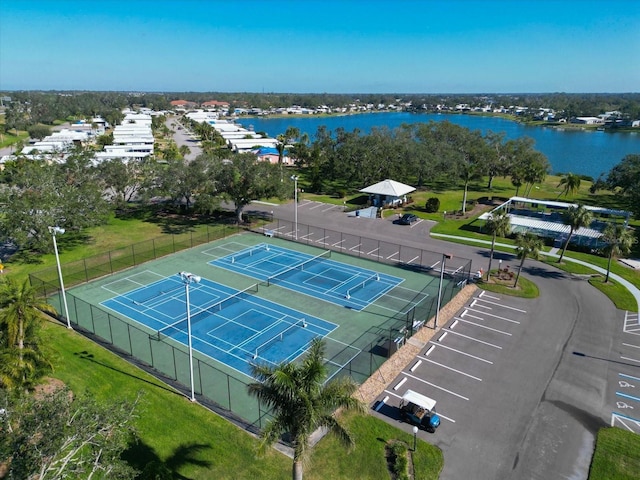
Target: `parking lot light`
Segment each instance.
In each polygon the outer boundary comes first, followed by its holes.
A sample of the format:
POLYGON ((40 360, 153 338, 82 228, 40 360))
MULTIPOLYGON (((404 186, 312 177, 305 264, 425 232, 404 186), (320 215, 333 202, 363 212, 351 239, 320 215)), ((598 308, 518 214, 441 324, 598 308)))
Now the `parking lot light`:
POLYGON ((62 298, 63 302, 64 312, 65 318, 67 322, 67 328, 72 329, 70 321, 68 308, 65 289, 63 279, 60 261, 58 251, 56 239, 56 234, 64 234, 66 230, 57 226, 49 226, 48 229, 52 236, 55 255, 57 267, 62 298))
POLYGON ((435 318, 435 322, 434 329, 437 329, 438 325, 440 309, 441 308, 442 288, 443 280, 446 264, 446 260, 453 258, 454 255, 442 253, 442 265, 440 275, 437 303, 437 309, 435 318))

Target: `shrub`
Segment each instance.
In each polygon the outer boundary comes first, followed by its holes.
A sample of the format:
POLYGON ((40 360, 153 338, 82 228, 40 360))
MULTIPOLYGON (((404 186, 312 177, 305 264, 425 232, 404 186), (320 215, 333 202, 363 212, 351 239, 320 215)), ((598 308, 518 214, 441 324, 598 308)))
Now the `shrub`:
POLYGON ((426 212, 431 213, 437 213, 440 207, 440 200, 436 197, 431 197, 426 201, 425 208, 426 212))

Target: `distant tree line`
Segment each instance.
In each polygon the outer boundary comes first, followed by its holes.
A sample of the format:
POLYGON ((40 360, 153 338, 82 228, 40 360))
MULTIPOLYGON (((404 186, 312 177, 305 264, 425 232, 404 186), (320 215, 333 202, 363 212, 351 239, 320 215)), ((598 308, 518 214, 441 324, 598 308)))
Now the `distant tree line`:
POLYGON ((500 106, 527 106, 533 111, 539 108, 551 108, 569 118, 577 116, 593 116, 610 111, 621 111, 627 118, 640 119, 640 93, 599 93, 569 94, 565 93, 531 94, 339 94, 323 93, 319 94, 279 93, 180 92, 160 93, 90 92, 52 92, 18 91, 8 93, 12 100, 7 104, 5 128, 23 130, 38 123, 50 125, 57 120, 66 120, 100 115, 112 124, 117 124, 122 118, 121 110, 126 107, 144 107, 160 110, 170 109, 172 100, 182 99, 200 104, 213 99, 228 102, 232 107, 281 108, 296 105, 307 108, 314 108, 323 105, 333 108, 344 107, 352 104, 395 105, 410 111, 434 110, 440 105, 452 107, 458 104, 468 104, 471 108, 489 105, 500 106))

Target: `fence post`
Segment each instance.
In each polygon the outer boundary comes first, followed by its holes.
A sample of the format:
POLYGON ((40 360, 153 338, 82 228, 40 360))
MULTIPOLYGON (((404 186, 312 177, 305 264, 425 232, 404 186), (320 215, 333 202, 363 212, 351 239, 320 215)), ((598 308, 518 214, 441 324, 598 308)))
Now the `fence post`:
POLYGON ((132 262, 133 266, 136 266, 135 253, 134 245, 132 243, 131 247, 132 253, 132 262))

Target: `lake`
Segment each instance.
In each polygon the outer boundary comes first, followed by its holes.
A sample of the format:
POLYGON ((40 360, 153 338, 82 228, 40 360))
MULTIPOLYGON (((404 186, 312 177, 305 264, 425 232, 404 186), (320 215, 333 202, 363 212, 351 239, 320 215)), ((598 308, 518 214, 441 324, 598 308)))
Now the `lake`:
POLYGON ((285 132, 288 127, 296 127, 302 132, 306 132, 312 140, 319 126, 324 126, 333 132, 340 127, 352 132, 356 128, 368 134, 374 127, 386 127, 393 129, 405 123, 424 123, 447 120, 458 125, 474 130, 480 130, 484 135, 489 131, 505 133, 507 139, 513 139, 528 135, 535 140, 535 148, 546 155, 552 167, 552 173, 564 173, 569 172, 597 177, 602 173, 606 173, 628 154, 640 154, 640 132, 626 132, 610 133, 601 131, 565 130, 549 127, 529 126, 502 118, 471 115, 447 114, 415 114, 404 112, 392 112, 388 113, 371 113, 325 117, 268 118, 270 117, 244 118, 237 121, 245 127, 266 132, 269 136, 274 137, 285 132))

